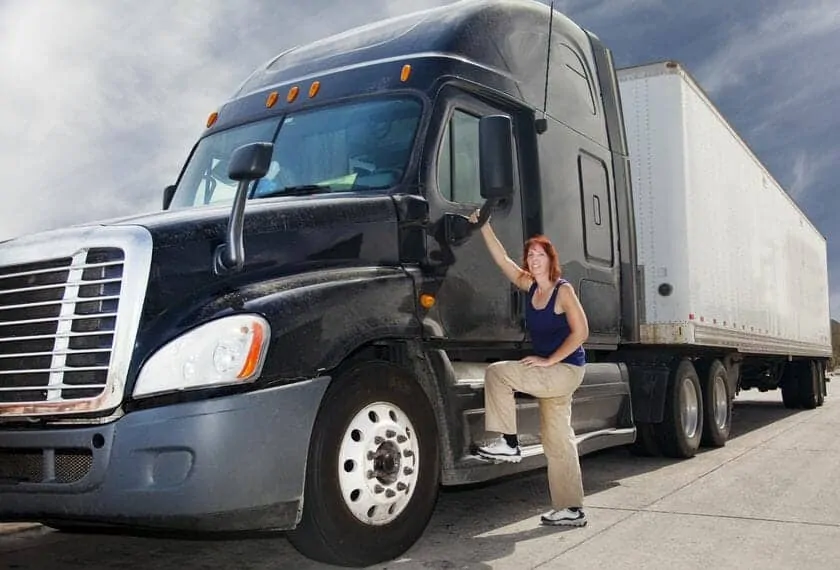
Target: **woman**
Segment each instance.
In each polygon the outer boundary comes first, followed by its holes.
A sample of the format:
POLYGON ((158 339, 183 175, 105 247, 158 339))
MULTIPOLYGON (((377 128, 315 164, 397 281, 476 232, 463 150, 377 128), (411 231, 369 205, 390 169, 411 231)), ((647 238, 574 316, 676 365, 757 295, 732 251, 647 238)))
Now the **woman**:
MULTIPOLYGON (((515 391, 531 394, 539 399, 541 419, 541 438, 547 462, 550 492, 553 509, 541 517, 542 524, 574 526, 584 526, 587 521, 583 508, 583 488, 574 431, 571 426, 571 405, 573 393, 581 383, 584 375, 585 355, 582 345, 589 335, 587 318, 572 285, 561 277, 557 253, 550 241, 543 236, 533 237, 525 243, 523 265, 519 266, 508 256, 492 229, 488 220, 480 230, 494 260, 511 282, 529 294, 525 320, 536 353, 520 360, 497 362, 488 366, 485 377, 485 430, 502 434, 495 442, 477 449, 479 456, 496 461, 519 462, 521 458, 516 425, 515 391)), ((469 218, 475 224, 479 217, 477 211, 469 218)))

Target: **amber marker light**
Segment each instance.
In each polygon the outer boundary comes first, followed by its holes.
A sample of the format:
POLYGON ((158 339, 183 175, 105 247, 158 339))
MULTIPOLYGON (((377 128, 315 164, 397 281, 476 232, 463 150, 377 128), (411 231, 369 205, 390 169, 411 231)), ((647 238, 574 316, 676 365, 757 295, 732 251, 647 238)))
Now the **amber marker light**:
MULTIPOLYGON (((254 323, 253 328, 253 335, 249 352, 245 362, 240 372, 237 377, 241 379, 248 378, 254 373, 259 362, 261 348, 262 348, 264 332, 262 327, 259 323, 254 323)), ((242 332, 247 332, 247 328, 246 330, 242 332)))
POLYGON ((309 89, 309 97, 312 98, 316 96, 320 89, 320 82, 318 81, 314 81, 311 85, 309 89))
POLYGON ((278 100, 279 96, 277 92, 275 91, 269 94, 266 100, 266 108, 270 108, 274 106, 278 100))
POLYGON ((291 103, 295 101, 299 94, 299 88, 298 86, 294 86, 292 87, 291 87, 287 95, 287 102, 291 103))
POLYGON ((218 112, 213 111, 208 117, 206 123, 206 127, 209 128, 214 124, 215 124, 218 118, 218 112))
POLYGON ((401 72, 400 77, 401 82, 405 82, 409 79, 412 70, 411 65, 407 64, 405 64, 402 68, 401 72))
POLYGON ((429 309, 433 307, 435 303, 435 298, 433 295, 426 293, 421 294, 419 299, 421 306, 425 309, 429 309))

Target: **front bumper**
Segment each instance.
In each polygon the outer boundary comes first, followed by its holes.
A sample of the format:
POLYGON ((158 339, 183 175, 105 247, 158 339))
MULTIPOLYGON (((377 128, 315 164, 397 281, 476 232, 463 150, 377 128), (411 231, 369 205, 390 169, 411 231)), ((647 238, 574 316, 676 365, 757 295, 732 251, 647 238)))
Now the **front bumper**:
POLYGON ((0 429, 0 521, 81 522, 192 530, 225 531, 293 528, 299 519, 309 441, 317 410, 330 378, 322 377, 307 381, 233 396, 135 411, 107 425, 42 429, 0 429))

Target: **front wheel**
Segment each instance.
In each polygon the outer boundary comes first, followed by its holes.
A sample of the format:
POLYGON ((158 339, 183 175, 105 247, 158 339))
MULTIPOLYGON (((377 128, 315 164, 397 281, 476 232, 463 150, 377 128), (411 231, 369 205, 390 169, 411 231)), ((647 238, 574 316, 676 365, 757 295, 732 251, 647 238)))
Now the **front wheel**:
POLYGON ((422 388, 406 372, 387 362, 373 361, 355 365, 334 379, 323 401, 313 433, 307 469, 302 518, 297 528, 288 533, 289 540, 302 554, 314 560, 344 566, 368 566, 394 559, 410 548, 423 533, 434 509, 438 493, 439 475, 438 435, 434 412, 422 388))

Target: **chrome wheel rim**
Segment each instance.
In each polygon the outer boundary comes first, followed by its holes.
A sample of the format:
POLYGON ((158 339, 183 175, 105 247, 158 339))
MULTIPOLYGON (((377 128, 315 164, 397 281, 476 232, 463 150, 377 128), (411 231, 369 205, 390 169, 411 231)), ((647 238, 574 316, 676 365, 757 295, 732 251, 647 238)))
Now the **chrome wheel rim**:
POLYGON ((682 424, 685 436, 690 439, 696 436, 699 420, 699 406, 698 397, 692 381, 688 378, 684 378, 681 386, 682 396, 681 400, 682 404, 682 424))
POLYGON ((714 406, 714 417, 717 427, 722 430, 726 427, 729 411, 726 385, 724 377, 716 376, 714 380, 713 390, 714 406))
POLYGON ((396 405, 386 402, 376 402, 366 406, 353 417, 342 437, 338 461, 338 478, 341 494, 346 506, 356 519, 365 524, 379 526, 391 523, 404 511, 414 493, 419 473, 419 444, 413 424, 405 413, 396 405))

